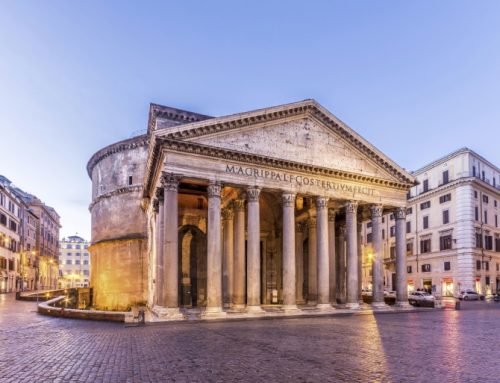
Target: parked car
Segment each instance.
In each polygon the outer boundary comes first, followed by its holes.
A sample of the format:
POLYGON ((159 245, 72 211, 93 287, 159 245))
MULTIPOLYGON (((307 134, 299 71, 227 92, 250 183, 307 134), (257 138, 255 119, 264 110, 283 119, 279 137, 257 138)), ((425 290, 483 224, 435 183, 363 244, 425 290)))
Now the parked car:
POLYGON ((485 298, 485 296, 476 292, 472 290, 466 290, 460 292, 458 297, 461 301, 462 299, 466 301, 471 300, 484 300, 485 298))
POLYGON ((384 297, 395 298, 396 298, 396 291, 392 291, 384 290, 384 297))
POLYGON ((408 299, 409 303, 415 306, 432 306, 434 305, 435 297, 432 295, 426 292, 420 291, 415 291, 409 295, 408 299))

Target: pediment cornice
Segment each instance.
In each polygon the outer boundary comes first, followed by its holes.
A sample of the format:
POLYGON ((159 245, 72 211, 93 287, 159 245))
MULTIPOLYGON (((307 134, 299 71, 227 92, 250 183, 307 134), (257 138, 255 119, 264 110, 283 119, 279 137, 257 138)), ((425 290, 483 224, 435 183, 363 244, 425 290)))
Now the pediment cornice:
POLYGON ((360 153, 390 174, 401 183, 415 185, 415 178, 386 156, 331 113, 313 100, 305 100, 300 102, 223 117, 197 122, 158 132, 157 137, 163 137, 169 139, 190 141, 199 137, 221 133, 253 126, 292 118, 303 117, 313 118, 334 132, 360 153))

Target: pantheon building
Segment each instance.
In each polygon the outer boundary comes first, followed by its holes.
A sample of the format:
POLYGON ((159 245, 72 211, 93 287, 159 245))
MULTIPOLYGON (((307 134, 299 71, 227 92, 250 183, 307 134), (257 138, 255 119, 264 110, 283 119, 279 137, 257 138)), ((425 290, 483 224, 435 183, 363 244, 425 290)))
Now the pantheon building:
POLYGON ((190 312, 197 312, 203 317, 223 317, 230 313, 261 314, 270 307, 291 314, 306 307, 314 310, 359 309, 361 296, 361 223, 368 220, 372 222, 372 253, 373 307, 384 306, 381 220, 384 213, 393 212, 396 219, 396 263, 397 305, 407 306, 406 245, 405 235, 406 193, 416 183, 413 177, 313 99, 221 117, 213 117, 159 105, 151 104, 146 133, 105 147, 93 155, 87 167, 92 183, 92 201, 90 207, 92 221, 91 276, 94 304, 97 308, 117 310, 136 305, 147 305, 155 317, 166 319, 180 319, 190 312))

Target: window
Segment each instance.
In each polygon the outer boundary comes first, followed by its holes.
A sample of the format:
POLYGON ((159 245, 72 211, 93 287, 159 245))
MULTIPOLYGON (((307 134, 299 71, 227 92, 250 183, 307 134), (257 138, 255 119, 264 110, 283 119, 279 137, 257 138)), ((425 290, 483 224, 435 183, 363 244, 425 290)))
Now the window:
POLYGON ((412 214, 412 207, 410 207, 406 209, 406 213, 407 215, 412 214))
POLYGON ((72 249, 72 245, 71 244, 67 244, 66 247, 68 249, 72 249))
POLYGON ((76 245, 75 247, 76 249, 80 249, 82 247, 80 245, 76 245))
POLYGON ((411 233, 411 223, 412 222, 408 221, 406 223, 406 233, 411 233))
POLYGON ((451 201, 451 193, 447 193, 449 194, 446 194, 442 196, 440 196, 439 200, 441 204, 446 202, 451 201))
POLYGON ((0 223, 4 225, 5 226, 7 226, 7 216, 1 213, 0 214, 0 223))
POLYGON ((372 233, 367 233, 367 243, 371 243, 372 241, 372 233))
POLYGON ((407 242, 406 247, 406 255, 408 256, 412 256, 413 254, 413 242, 407 242))
POLYGON ((478 260, 476 262, 476 268, 477 270, 481 270, 481 262, 482 261, 478 260))
POLYGON ((476 175, 476 168, 477 167, 473 166, 472 171, 474 178, 476 175))
POLYGON ((421 271, 424 272, 430 272, 431 270, 431 265, 429 264, 422 264, 421 267, 421 271))
POLYGON ((423 210, 429 208, 430 208, 431 204, 430 201, 425 202, 420 204, 420 209, 423 210))
POLYGON ((495 227, 498 227, 498 217, 499 216, 495 215, 495 227))
POLYGON ((428 216, 424 216, 423 219, 423 229, 428 229, 429 225, 429 218, 428 216))
POLYGON ((10 230, 15 231, 13 232, 17 232, 17 223, 11 220, 10 220, 9 224, 10 230))
POLYGON ((83 263, 83 265, 88 265, 89 263, 89 261, 88 260, 84 260, 83 263))
POLYGON ((486 223, 488 223, 488 217, 486 209, 484 212, 484 223, 488 224, 486 223))
POLYGON ((500 237, 496 237, 495 240, 495 250, 496 252, 500 252, 500 237))
POLYGON ((475 210, 475 220, 478 221, 479 219, 478 207, 476 205, 475 210))
POLYGON ((442 174, 443 184, 447 184, 449 181, 449 173, 447 169, 445 172, 444 170, 442 174))
POLYGON ((431 239, 429 238, 430 239, 425 239, 420 241, 421 253, 427 253, 431 252, 431 239))
POLYGON ((395 226, 391 226, 390 229, 390 237, 394 237, 395 235, 395 226))
POLYGON ((485 278, 485 283, 486 285, 490 285, 491 281, 490 283, 490 278, 491 277, 487 276, 485 278))
POLYGON ((482 174, 482 179, 484 182, 485 178, 485 172, 483 169, 482 174))
POLYGON ((448 224, 449 222, 449 210, 445 210, 442 212, 443 220, 443 224, 448 224))
POLYGON ((444 263, 444 271, 450 271, 451 269, 451 262, 447 261, 445 262, 444 263))
POLYGON ((476 232, 475 236, 476 238, 476 248, 482 248, 482 238, 481 233, 476 232))
POLYGON ((390 259, 395 259, 396 255, 396 251, 394 250, 396 250, 395 246, 391 246, 390 249, 390 259))
POLYGON ((478 194, 477 191, 474 191, 474 198, 478 199, 476 198, 478 198, 478 194))
POLYGON ((500 271, 500 264, 498 263, 496 263, 496 271, 500 271))
POLYGON ((489 261, 485 261, 484 264, 486 272, 487 271, 489 271, 489 261))
POLYGON ((429 186, 428 179, 427 179, 423 181, 423 192, 427 192, 429 190, 429 186))
POLYGON ((490 235, 485 235, 485 249, 488 250, 493 250, 493 237, 490 235))
POLYGON ((69 259, 67 259, 66 262, 67 265, 71 265, 72 263, 73 262, 69 259))
POLYGON ((449 235, 441 236, 440 239, 440 250, 447 250, 452 249, 452 237, 450 233, 449 235))
POLYGON ((412 273, 412 266, 407 266, 407 273, 410 274, 412 273))
POLYGON ((128 184, 129 186, 132 185, 133 181, 133 177, 131 176, 129 176, 128 179, 128 184))
POLYGON ((81 257, 81 252, 80 254, 79 252, 74 255, 79 257, 80 255, 81 257))
POLYGON ((75 260, 75 265, 80 265, 80 260, 75 260))
POLYGON ((382 229, 382 239, 385 239, 385 229, 382 229))
POLYGON ((89 255, 86 251, 84 254, 84 256, 88 256, 89 255))
POLYGON ((488 196, 483 194, 483 202, 486 204, 488 204, 489 200, 488 196))
POLYGON ((89 275, 89 271, 88 270, 84 270, 83 273, 84 275, 88 276, 89 275))

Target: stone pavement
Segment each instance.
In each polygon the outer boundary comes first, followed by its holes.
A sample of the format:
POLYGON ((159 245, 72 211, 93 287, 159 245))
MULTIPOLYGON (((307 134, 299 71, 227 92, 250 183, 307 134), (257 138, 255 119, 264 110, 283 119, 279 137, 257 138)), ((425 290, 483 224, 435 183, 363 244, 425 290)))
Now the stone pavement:
POLYGON ((40 316, 35 313, 35 302, 15 302, 12 294, 0 295, 0 382, 220 382, 224 381, 275 382, 500 382, 500 303, 488 302, 462 302, 462 310, 433 310, 425 312, 246 321, 160 324, 141 327, 126 327, 122 324, 60 319, 40 316))

